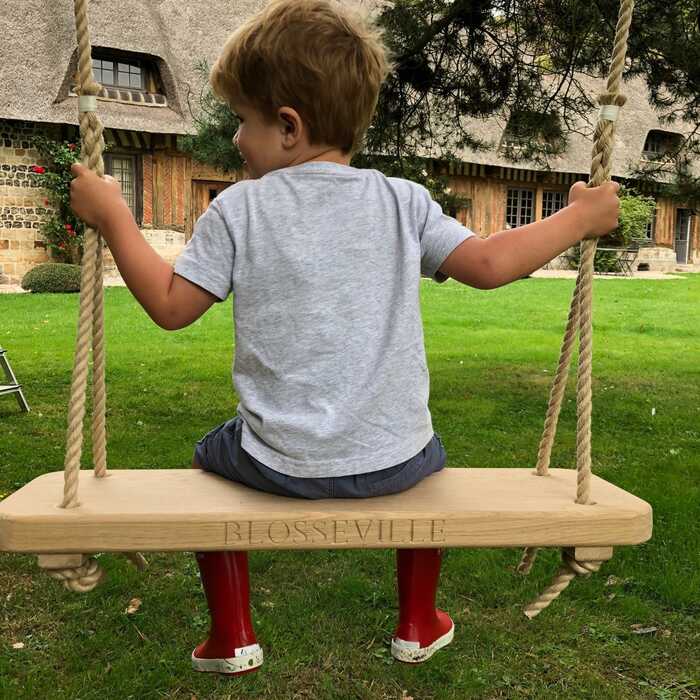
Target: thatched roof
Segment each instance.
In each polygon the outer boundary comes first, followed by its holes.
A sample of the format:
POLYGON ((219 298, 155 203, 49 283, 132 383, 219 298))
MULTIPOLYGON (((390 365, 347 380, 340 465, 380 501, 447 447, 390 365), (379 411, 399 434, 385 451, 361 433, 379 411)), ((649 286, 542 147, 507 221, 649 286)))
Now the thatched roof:
MULTIPOLYGON (((611 176, 625 177, 638 167, 648 134, 653 130, 686 137, 693 131, 693 126, 678 120, 672 125, 662 125, 657 114, 648 101, 648 89, 643 78, 635 77, 628 81, 623 80, 621 91, 627 98, 625 105, 621 108, 616 122, 612 158, 611 176)), ((568 143, 565 152, 558 156, 548 158, 548 164, 553 172, 580 174, 590 174, 593 144, 599 109, 597 97, 606 91, 607 78, 596 78, 585 75, 577 75, 576 79, 593 105, 585 119, 570 118, 570 123, 573 131, 567 134, 568 143)), ((454 150, 465 163, 496 166, 518 170, 542 170, 540 166, 524 160, 516 163, 504 157, 497 149, 503 139, 507 118, 505 114, 488 118, 465 117, 461 120, 465 130, 474 137, 493 144, 493 149, 488 151, 454 150)), ((695 175, 700 175, 700 158, 693 163, 695 175)), ((670 176, 658 173, 654 178, 658 181, 668 181, 670 176)), ((430 145, 426 143, 426 150, 419 155, 430 156, 430 145)), ((476 168, 471 169, 478 175, 476 168)))
MULTIPOLYGON (((89 7, 91 38, 94 47, 144 54, 156 61, 165 87, 167 106, 149 106, 104 100, 98 100, 100 117, 105 127, 150 133, 182 134, 195 132, 189 107, 196 111, 202 78, 193 65, 201 58, 213 63, 226 39, 242 20, 264 4, 263 0, 135 0, 92 0, 89 7)), ((0 28, 3 38, 2 80, 0 84, 0 118, 78 125, 77 98, 69 93, 69 86, 78 64, 72 0, 5 0, 0 16, 0 28)), ((688 134, 692 126, 678 121, 673 127, 663 127, 647 99, 647 88, 642 78, 636 78, 622 85, 627 101, 617 122, 612 174, 620 177, 629 173, 629 162, 638 162, 650 129, 688 134)), ((550 160, 551 169, 557 172, 589 173, 591 158, 592 138, 598 111, 592 108, 588 124, 577 125, 582 134, 571 134, 566 154, 550 160)), ((464 118, 465 128, 476 136, 498 145, 503 135, 504 120, 464 118)), ((527 162, 514 164, 494 151, 479 153, 466 150, 458 153, 465 162, 527 169, 527 162)), ((592 101, 605 88, 605 81, 577 75, 592 101)), ((378 9, 381 0, 357 0, 362 4, 378 9)), ((426 149, 421 155, 438 155, 426 149)))
MULTIPOLYGON (((193 65, 198 59, 206 58, 211 64, 228 36, 242 20, 260 6, 260 1, 202 0, 184 2, 176 0, 91 0, 89 7, 89 24, 93 48, 115 49, 148 55, 156 61, 165 86, 168 107, 146 106, 102 100, 98 100, 99 116, 106 127, 155 133, 184 134, 194 132, 187 99, 195 106, 202 80, 193 65)), ((78 98, 69 94, 70 81, 77 68, 77 51, 73 0, 5 0, 0 15, 0 28, 3 38, 2 61, 2 80, 0 84, 0 118, 78 125, 78 98)))

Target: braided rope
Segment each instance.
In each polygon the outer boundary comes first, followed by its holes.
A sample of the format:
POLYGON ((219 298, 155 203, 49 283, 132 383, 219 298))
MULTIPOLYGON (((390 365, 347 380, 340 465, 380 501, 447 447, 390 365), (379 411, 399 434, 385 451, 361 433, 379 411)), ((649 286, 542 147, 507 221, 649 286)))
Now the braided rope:
POLYGON ((544 430, 539 447, 536 469, 537 475, 542 476, 548 474, 552 449, 561 407, 563 401, 572 353, 576 336, 576 329, 579 323, 579 299, 580 277, 577 277, 576 284, 572 297, 567 324, 561 348, 559 362, 550 393, 549 404, 546 416, 544 430))
MULTIPOLYGON (((576 503, 585 504, 589 502, 591 467, 591 423, 592 401, 591 383, 592 355, 592 282, 594 257, 598 239, 592 238, 582 242, 578 287, 579 345, 579 366, 577 386, 577 406, 579 418, 577 422, 577 461, 578 479, 576 503)), ((619 90, 624 65, 634 0, 622 0, 617 28, 611 69, 606 92, 597 98, 601 106, 609 105, 624 106, 626 98, 619 90)), ((597 124, 593 148, 590 187, 597 187, 610 180, 615 122, 601 116, 597 124)))
MULTIPOLYGON (((91 227, 86 227, 81 282, 79 322, 68 415, 67 446, 64 464, 64 499, 60 507, 65 508, 79 507, 78 485, 83 436, 82 428, 85 410, 85 395, 87 384, 89 348, 93 346, 95 376, 94 391, 97 402, 104 408, 104 386, 98 387, 98 371, 104 384, 104 346, 102 340, 103 329, 95 327, 102 321, 101 311, 95 311, 95 299, 102 300, 101 290, 96 290, 96 268, 100 270, 99 278, 101 283, 102 255, 98 232, 91 227), (95 337, 99 344, 95 348, 95 337)), ((79 95, 97 95, 102 88, 94 81, 87 13, 87 0, 75 0, 75 17, 79 48, 79 95)), ((96 114, 89 111, 80 111, 79 116, 82 147, 81 157, 84 165, 94 171, 100 176, 104 176, 104 164, 102 156, 104 150, 103 127, 96 114)), ((93 434, 101 429, 102 434, 92 443, 104 450, 105 439, 104 421, 93 421, 93 434)), ((106 476, 104 465, 105 455, 100 455, 100 476, 106 476)))
MULTIPOLYGON (((106 408, 103 279, 103 243, 99 233, 93 228, 86 225, 81 281, 79 319, 68 413, 67 444, 64 462, 64 496, 60 508, 79 508, 78 490, 82 449, 89 352, 92 347, 93 361, 93 380, 92 451, 95 478, 107 477, 106 456, 106 408)), ((104 176, 104 149, 103 126, 92 105, 83 102, 83 96, 97 96, 102 88, 94 79, 88 20, 88 0, 75 0, 74 6, 77 38, 79 50, 78 65, 78 76, 80 100, 79 117, 83 164, 100 176, 104 176)), ((77 592, 89 592, 104 578, 104 572, 94 558, 89 558, 82 566, 48 571, 49 575, 58 580, 62 580, 67 589, 77 592)), ((148 565, 141 553, 125 552, 125 556, 141 570, 148 565)))
POLYGON ((103 243, 101 237, 98 237, 95 265, 93 308, 93 402, 92 425, 92 448, 95 474, 97 478, 106 476, 107 472, 106 461, 106 399, 105 376, 104 313, 103 266, 103 243))
POLYGON ((590 561, 580 562, 575 559, 574 550, 570 548, 562 548, 562 558, 564 565, 559 571, 551 585, 541 593, 537 599, 524 608, 524 613, 530 620, 551 604, 568 586, 572 579, 579 575, 585 576, 598 571, 602 565, 603 561, 590 561))
MULTIPOLYGON (((579 331, 579 361, 577 377, 577 490, 575 502, 582 505, 595 505, 590 499, 591 465, 592 365, 592 289, 593 267, 597 238, 582 240, 578 277, 571 304, 557 371, 550 395, 544 430, 539 449, 536 475, 547 476, 553 442, 567 378, 576 326, 579 331)), ((587 187, 596 187, 610 180, 615 123, 608 106, 623 107, 627 98, 619 92, 627 49, 627 44, 635 0, 621 0, 606 92, 598 96, 598 103, 602 107, 596 126, 592 153, 591 178, 587 187)), ((559 572, 554 582, 538 599, 525 609, 525 613, 530 619, 551 603, 577 574, 598 571, 602 562, 577 562, 570 553, 565 560, 573 574, 559 572)), ((517 569, 522 574, 528 574, 536 557, 537 548, 526 548, 517 569)))
MULTIPOLYGON (((547 475, 551 456, 551 452, 564 393, 577 325, 580 336, 578 382, 577 387, 577 409, 579 417, 577 424, 577 470, 584 473, 579 476, 576 503, 587 503, 590 490, 590 442, 592 335, 592 282, 594 257, 597 240, 593 238, 582 241, 582 249, 576 285, 572 298, 567 325, 561 349, 559 363, 550 394, 544 429, 538 452, 537 476, 547 475)), ((618 25, 618 36, 616 40, 611 71, 608 81, 608 92, 598 96, 599 105, 614 105, 621 107, 626 103, 626 97, 617 91, 624 64, 627 36, 633 8, 633 0, 623 0, 618 25)), ((601 116, 596 127, 590 180, 586 186, 596 187, 610 180, 611 159, 614 134, 614 122, 601 116)))
MULTIPOLYGON (((549 472, 550 459, 559 416, 566 386, 571 358, 573 351, 576 329, 579 323, 579 287, 580 277, 577 277, 575 288, 572 297, 567 324, 561 348, 559 362, 551 390, 543 434, 539 445, 537 462, 535 474, 539 476, 547 476, 549 472)), ((530 571, 536 558, 538 549, 528 546, 524 551, 520 562, 517 568, 518 574, 527 575, 530 571)))

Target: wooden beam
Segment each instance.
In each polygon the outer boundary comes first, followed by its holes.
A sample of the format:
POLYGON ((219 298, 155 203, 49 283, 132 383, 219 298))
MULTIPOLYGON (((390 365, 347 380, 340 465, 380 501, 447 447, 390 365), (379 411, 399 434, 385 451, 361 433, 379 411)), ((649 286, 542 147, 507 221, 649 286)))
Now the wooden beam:
POLYGON ((163 209, 161 191, 161 171, 162 167, 161 160, 161 154, 157 152, 153 155, 152 166, 152 174, 153 178, 152 189, 152 223, 154 228, 161 228, 163 220, 163 209))
POLYGON ((574 556, 577 561, 606 561, 611 559, 613 555, 613 547, 574 547, 574 556))
POLYGON ((40 568, 51 569, 75 568, 84 565, 86 557, 82 554, 77 553, 73 554, 67 554, 60 553, 56 554, 38 554, 38 565, 40 568))

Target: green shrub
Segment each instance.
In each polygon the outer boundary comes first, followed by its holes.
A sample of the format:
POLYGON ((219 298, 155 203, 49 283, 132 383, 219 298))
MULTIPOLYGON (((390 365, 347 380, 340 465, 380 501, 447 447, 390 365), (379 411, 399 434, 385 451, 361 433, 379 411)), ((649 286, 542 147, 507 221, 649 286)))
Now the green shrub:
POLYGON ((60 263, 45 263, 36 266, 25 274, 21 282, 22 288, 36 293, 57 292, 78 292, 80 288, 81 269, 79 265, 60 263))
MULTIPOLYGON (((622 249, 647 242, 646 233, 647 223, 652 219, 655 205, 653 199, 639 194, 632 188, 622 185, 618 193, 620 203, 619 226, 605 236, 598 239, 598 246, 604 248, 611 248, 622 249)), ((594 260, 594 271, 599 273, 614 272, 620 272, 618 254, 613 251, 596 249, 594 260)), ((569 259, 570 269, 578 269, 580 258, 580 243, 573 248, 569 259)))

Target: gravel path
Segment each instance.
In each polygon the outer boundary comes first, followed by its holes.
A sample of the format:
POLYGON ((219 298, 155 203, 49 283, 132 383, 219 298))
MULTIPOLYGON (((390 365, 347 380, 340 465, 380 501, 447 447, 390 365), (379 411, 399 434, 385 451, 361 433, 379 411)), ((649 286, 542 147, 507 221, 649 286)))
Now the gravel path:
MULTIPOLYGON (((619 280, 627 280, 650 279, 661 280, 684 279, 678 275, 671 273, 640 271, 636 271, 633 277, 620 275, 606 275, 594 274, 594 279, 619 280)), ((530 276, 534 278, 568 278, 575 279, 577 275, 577 270, 538 270, 530 276)))
MULTIPOLYGON (((613 275, 594 275, 594 279, 617 280, 638 280, 642 279, 667 280, 675 280, 684 279, 677 274, 656 272, 643 272, 636 272, 633 277, 613 275)), ((532 278, 562 278, 575 279, 577 275, 577 270, 538 270, 531 275, 532 278)), ((18 284, 0 284, 0 294, 5 293, 27 293, 18 284)), ((111 277, 104 280, 104 287, 119 286, 126 286, 120 277, 111 277)))

